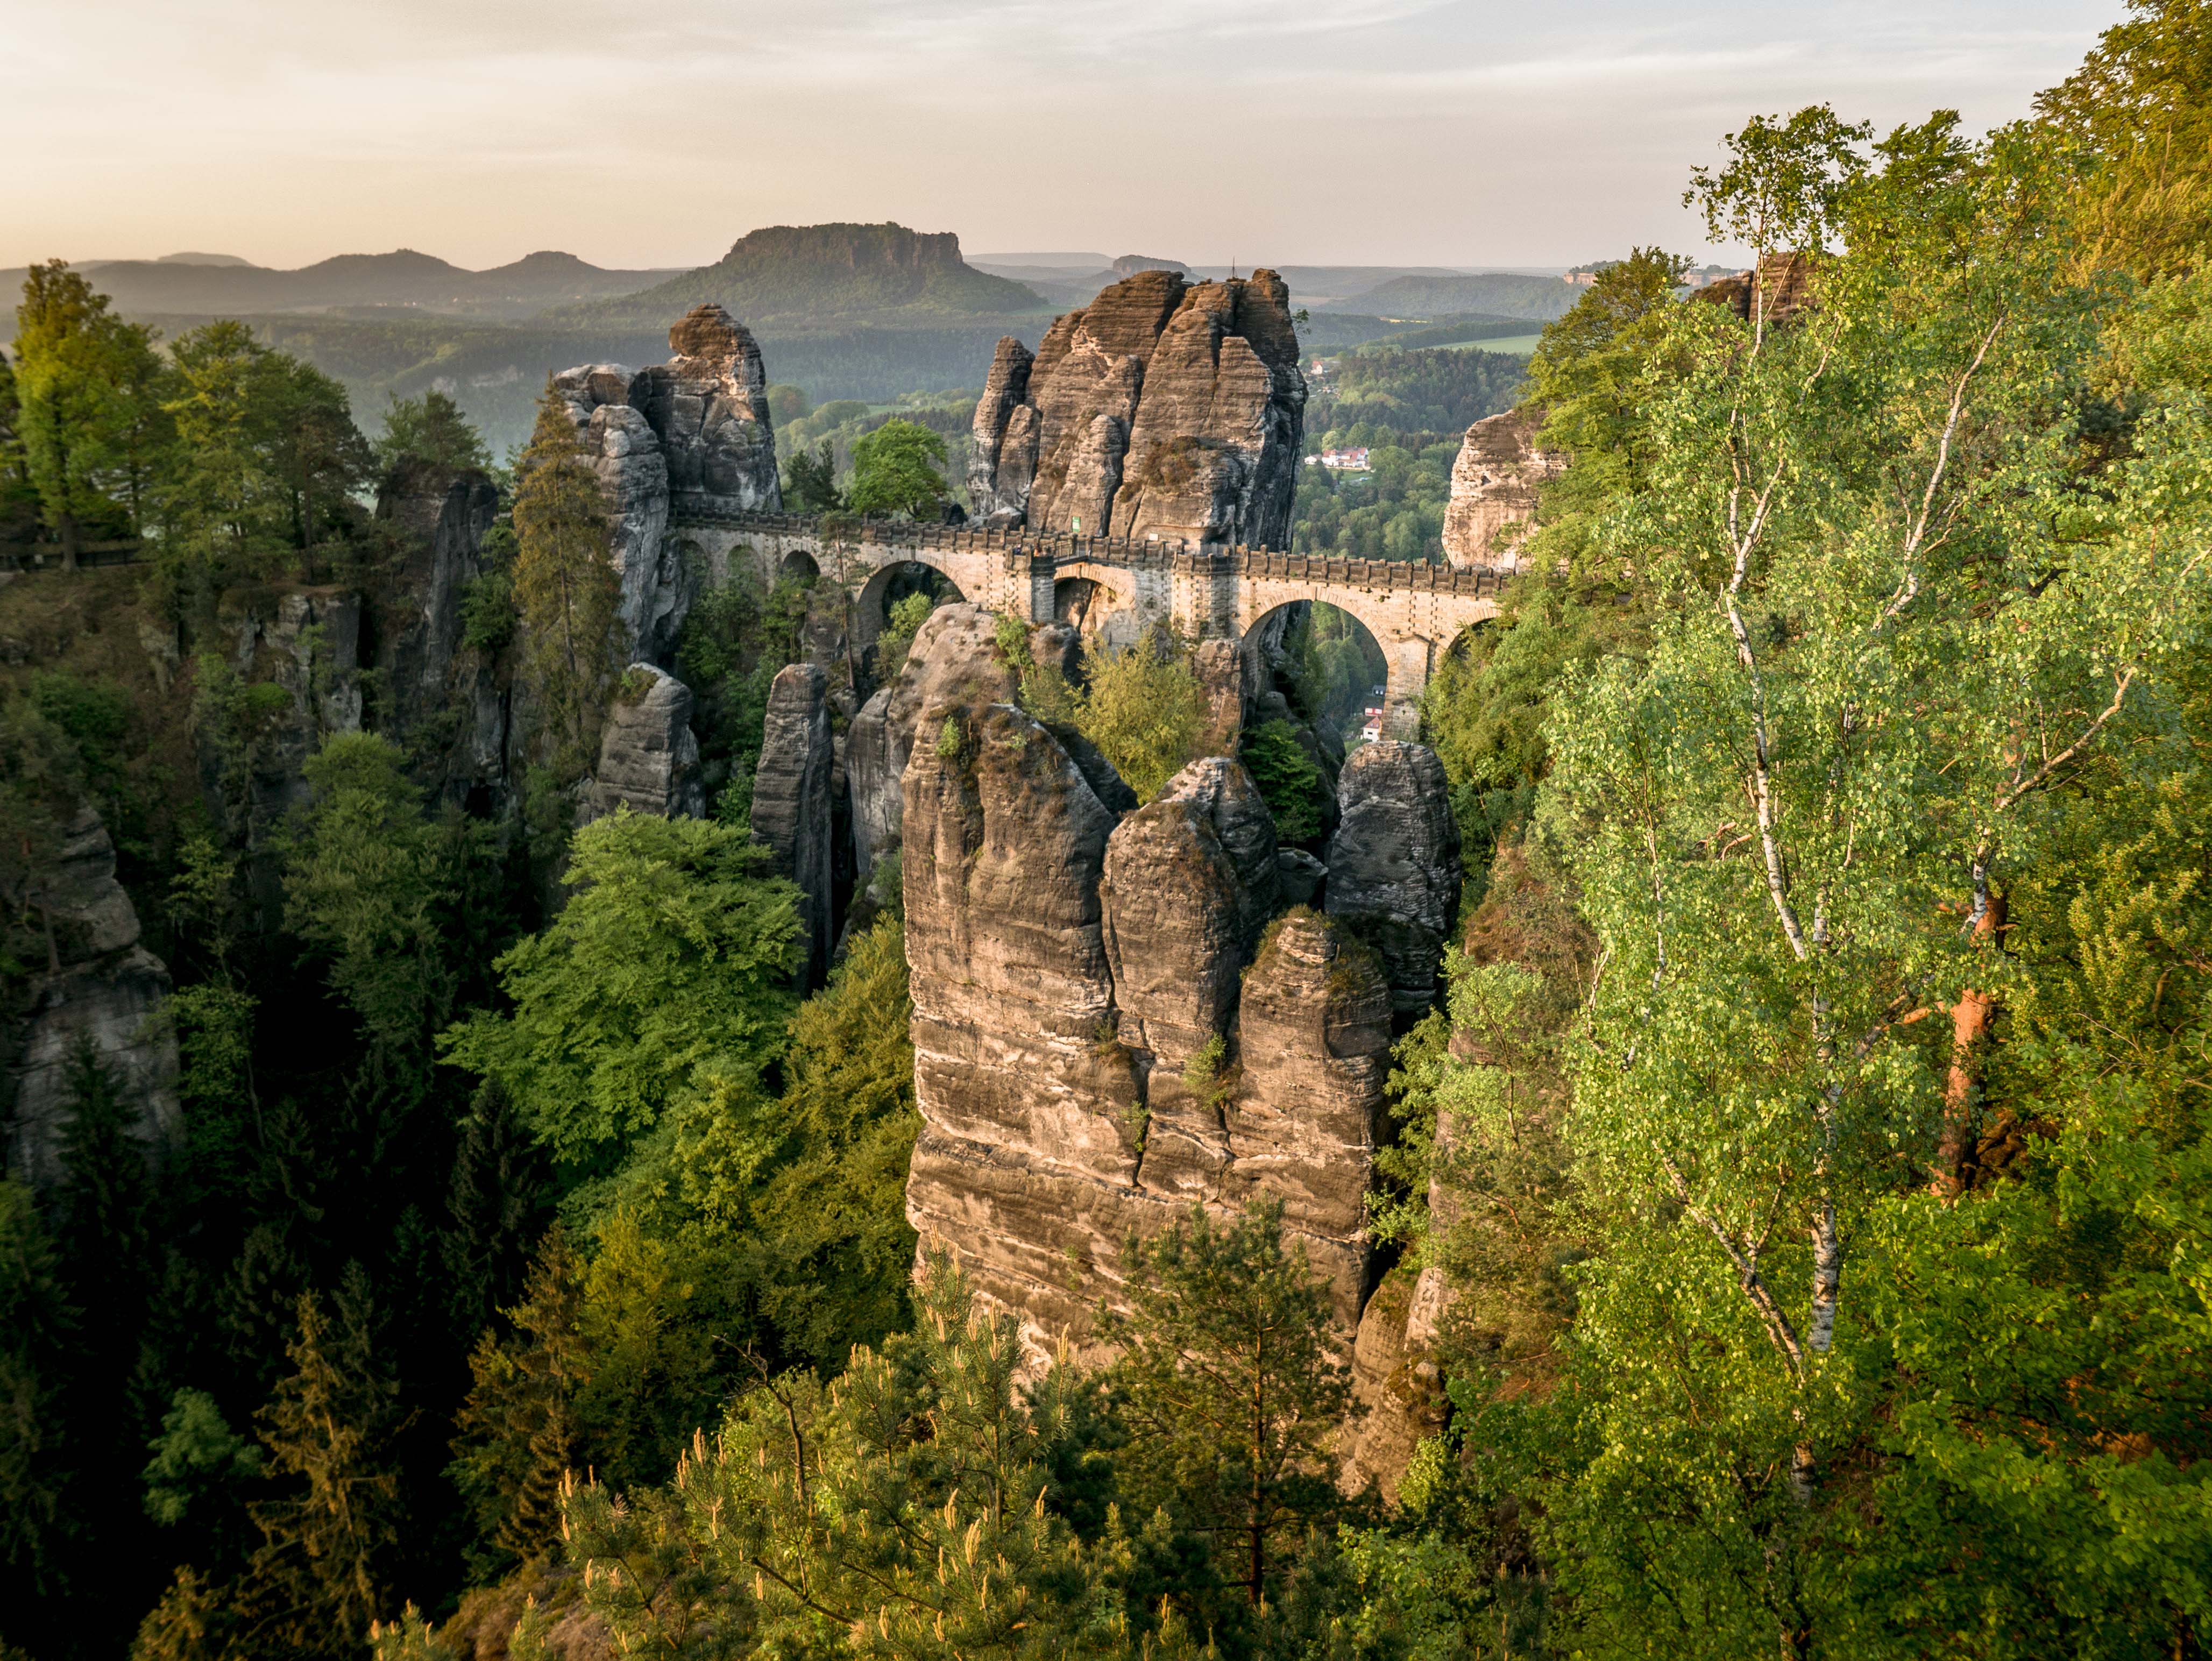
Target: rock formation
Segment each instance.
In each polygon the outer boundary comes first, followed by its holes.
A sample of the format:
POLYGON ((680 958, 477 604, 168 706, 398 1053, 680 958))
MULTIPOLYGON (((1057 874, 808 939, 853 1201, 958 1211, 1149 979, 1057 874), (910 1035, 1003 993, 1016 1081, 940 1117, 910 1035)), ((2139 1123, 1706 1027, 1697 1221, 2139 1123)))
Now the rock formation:
POLYGON ((808 955, 797 977, 801 988, 819 984, 829 964, 835 922, 833 780, 834 753, 825 694, 827 680, 821 668, 811 664, 794 664, 780 670, 771 686, 765 718, 763 743, 755 777, 750 827, 755 838, 772 852, 777 873, 796 882, 801 892, 799 912, 808 955))
POLYGON ((1520 548, 1534 524, 1539 487, 1563 470, 1565 458, 1537 449, 1535 440, 1544 416, 1538 411, 1523 408, 1486 417, 1469 426, 1454 465, 1442 540, 1447 562, 1456 568, 1516 569, 1520 548))
POLYGON ((1126 277, 1054 322, 1031 361, 1018 342, 1002 342, 975 421, 974 500, 993 522, 1092 535, 1283 545, 1287 536, 1306 394, 1284 282, 1270 270, 1241 280, 1192 285, 1176 270, 1144 270, 1126 277))
POLYGON ((1337 918, 1280 909, 1286 874, 1270 815, 1243 766, 1224 756, 1194 761, 1144 809, 1115 810, 1072 754, 1061 739, 1004 699, 1010 677, 981 625, 943 608, 881 710, 888 730, 908 734, 901 825, 921 1132, 907 1201, 926 1249, 957 1247, 982 1296, 1019 1314, 1038 1361, 1062 1331, 1085 1342, 1096 1302, 1121 1303, 1119 1251, 1128 1234, 1166 1228, 1194 1203, 1226 1210, 1263 1195, 1283 1201, 1287 1224, 1328 1285, 1345 1349, 1350 1351, 1368 1278, 1364 1202, 1388 1062, 1393 991, 1379 955, 1337 918))
POLYGON ((375 516, 400 532, 404 551, 394 589, 398 603, 378 615, 373 639, 380 685, 379 726, 415 738, 433 731, 451 734, 440 747, 416 743, 432 789, 455 800, 465 799, 474 789, 503 790, 512 710, 509 690, 501 685, 490 665, 465 649, 461 602, 469 585, 482 576, 481 544, 499 508, 498 491, 484 474, 409 460, 392 470, 380 492, 375 516))
POLYGON ((1770 253, 1761 257, 1755 269, 1711 283, 1691 292, 1697 300, 1726 306, 1741 319, 1751 322, 1755 309, 1767 324, 1784 325, 1793 322, 1814 304, 1813 256, 1801 252, 1770 253))
POLYGON ((556 374, 552 385, 568 407, 614 520, 609 555, 623 577, 619 613, 633 657, 665 662, 696 594, 701 573, 687 567, 666 536, 672 513, 781 510, 781 500, 762 355, 750 333, 718 305, 696 306, 670 331, 672 361, 635 373, 617 364, 583 366, 556 374))
POLYGON ((625 804, 635 811, 665 818, 703 816, 705 804, 698 745, 689 724, 693 702, 691 691, 678 680, 648 663, 631 664, 607 714, 595 773, 583 789, 579 813, 580 823, 611 815, 625 804))
POLYGON ((1019 339, 1010 336, 1000 338, 972 421, 974 446, 967 481, 977 524, 989 527, 1021 524, 1026 506, 1029 481, 1035 470, 1035 411, 1030 409, 1021 435, 1009 430, 1016 409, 1024 409, 1034 355, 1019 339), (1000 487, 1000 464, 1009 440, 1018 446, 1025 440, 1029 446, 1025 460, 1007 458, 1003 492, 1000 487))
POLYGON ((42 1187, 64 1179, 61 1142, 72 1108, 71 1068, 84 1046, 109 1071, 123 1097, 137 1112, 137 1133, 156 1155, 179 1129, 179 1054, 174 1032, 157 1017, 173 987, 166 965, 140 945, 140 923, 130 898, 116 878, 114 846, 97 811, 87 806, 64 827, 58 858, 36 885, 44 925, 51 929, 49 970, 34 983, 27 1030, 14 1066, 11 1167, 42 1187))
POLYGON ((878 689, 855 714, 847 736, 845 756, 857 870, 866 874, 898 846, 903 815, 903 778, 925 712, 933 702, 948 706, 1012 700, 1018 687, 1018 675, 995 652, 995 619, 985 608, 963 603, 938 607, 923 622, 910 646, 905 667, 891 685, 878 689))
POLYGON ((1385 741, 1362 745, 1347 760, 1337 785, 1340 821, 1328 845, 1326 910, 1376 947, 1399 1009, 1423 1009, 1433 999, 1441 952, 1456 909, 1462 877, 1460 840, 1441 763, 1432 750, 1419 744, 1385 741))

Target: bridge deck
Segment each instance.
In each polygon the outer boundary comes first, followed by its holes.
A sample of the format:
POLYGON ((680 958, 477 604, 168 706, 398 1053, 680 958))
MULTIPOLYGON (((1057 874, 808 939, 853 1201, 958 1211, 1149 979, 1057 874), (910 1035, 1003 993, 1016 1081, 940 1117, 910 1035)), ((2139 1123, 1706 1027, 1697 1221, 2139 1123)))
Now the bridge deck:
POLYGON ((886 548, 906 547, 945 553, 1004 555, 1010 564, 1025 561, 1030 567, 1091 564, 1200 577, 1231 576, 1321 584, 1363 590, 1401 590, 1494 600, 1511 573, 1489 569, 1463 569, 1407 561, 1321 558, 1237 544, 1209 543, 920 524, 908 521, 868 518, 825 522, 824 518, 769 513, 705 516, 678 511, 670 520, 670 530, 705 529, 886 548))

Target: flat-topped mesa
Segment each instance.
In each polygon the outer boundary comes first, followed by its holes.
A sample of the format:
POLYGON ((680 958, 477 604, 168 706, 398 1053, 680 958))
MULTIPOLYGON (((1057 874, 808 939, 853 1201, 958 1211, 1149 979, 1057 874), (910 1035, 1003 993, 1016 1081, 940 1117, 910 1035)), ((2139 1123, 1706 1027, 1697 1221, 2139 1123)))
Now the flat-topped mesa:
POLYGON ((696 592, 700 573, 689 569, 665 536, 672 512, 781 512, 781 498, 763 359, 752 336, 717 304, 694 306, 670 331, 672 360, 637 372, 613 364, 580 366, 555 375, 551 385, 567 404, 614 518, 609 555, 622 575, 621 617, 632 657, 665 662, 696 592))
POLYGON ((1194 286, 1176 270, 1144 270, 1125 278, 1051 325, 1032 361, 1018 342, 1002 342, 975 418, 971 492, 989 522, 1042 530, 1281 547, 1287 540, 1306 393, 1284 282, 1274 272, 1194 286))
POLYGON ((1538 449, 1535 440, 1544 418, 1541 410, 1521 409, 1479 420, 1468 427, 1454 465, 1442 540, 1447 562, 1455 568, 1513 570, 1518 567, 1522 547, 1534 527, 1540 487, 1564 470, 1565 458, 1538 449))

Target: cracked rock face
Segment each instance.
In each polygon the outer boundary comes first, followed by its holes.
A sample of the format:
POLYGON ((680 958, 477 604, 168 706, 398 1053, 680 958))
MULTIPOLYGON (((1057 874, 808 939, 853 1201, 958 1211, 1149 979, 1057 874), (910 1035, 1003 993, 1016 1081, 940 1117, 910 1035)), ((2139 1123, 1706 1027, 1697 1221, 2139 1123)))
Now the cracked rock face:
POLYGON ((1139 271, 1054 322, 1032 360, 1012 338, 1002 342, 975 417, 971 493, 993 523, 1093 535, 1284 545, 1287 539, 1306 398, 1285 283, 1271 270, 1220 283, 1189 284, 1178 270, 1139 271))
POLYGON ((598 766, 579 805, 580 823, 611 815, 625 804, 635 811, 666 818, 704 816, 704 794, 698 745, 689 724, 693 700, 688 687, 653 665, 641 663, 630 665, 603 727, 598 766))
POLYGON ((752 835, 771 851, 778 873, 794 882, 801 890, 800 918, 809 955, 799 974, 801 987, 819 984, 828 967, 832 942, 835 873, 833 789, 835 755, 825 695, 828 678, 815 664, 796 664, 781 670, 771 684, 750 815, 752 835))
POLYGON ((609 555, 622 576, 621 615, 631 656, 666 662, 697 591, 701 573, 688 567, 666 535, 672 513, 780 511, 781 501, 763 359, 753 336, 719 306, 702 305, 686 314, 670 331, 672 361, 636 372, 612 363, 578 367, 555 375, 552 385, 570 411, 614 520, 609 555))
POLYGON ((1009 702, 987 631, 954 616, 884 708, 910 707, 902 817, 917 1100, 925 1122, 908 1178, 908 1209, 925 1249, 955 1249, 983 1297, 1021 1318, 1034 1364, 1042 1365, 1062 1333, 1085 1344, 1097 1302, 1121 1306, 1120 1252, 1125 1238, 1168 1228, 1195 1202, 1226 1213, 1260 1196, 1281 1197, 1291 1227, 1328 1286, 1345 1349, 1351 1349, 1368 1262, 1363 1208, 1389 1040, 1389 991, 1372 954, 1335 920, 1302 911, 1264 928, 1281 882, 1272 819, 1241 765, 1219 756, 1192 764, 1148 807, 1117 814, 1055 736, 1009 702))
POLYGON ((1477 421, 1468 429, 1454 465, 1442 541, 1448 562, 1455 568, 1517 569, 1521 548, 1533 526, 1540 487, 1564 470, 1565 458, 1538 450, 1535 439, 1544 419, 1541 410, 1516 409, 1477 421))
POLYGON ((53 929, 53 951, 60 967, 39 977, 32 989, 31 1010, 15 1062, 11 1165, 36 1186, 52 1185, 68 1175, 61 1156, 62 1137, 74 1106, 71 1070, 87 1044, 137 1114, 136 1133, 155 1156, 176 1136, 181 1123, 178 1095, 179 1052, 174 1031, 157 1017, 173 987, 165 963, 142 947, 136 909, 115 876, 114 847, 99 813, 88 805, 65 828, 58 859, 38 882, 53 929))
POLYGON ((978 524, 987 527, 1012 526, 1023 524, 1036 458, 1035 411, 1024 404, 1034 355, 1018 337, 1001 337, 973 419, 974 449, 967 477, 978 524), (1028 418, 1018 434, 1011 426, 1016 409, 1028 409, 1028 418))
POLYGON ((376 514, 405 537, 405 563, 395 587, 404 599, 392 615, 379 615, 375 635, 376 663, 386 705, 383 719, 389 728, 410 734, 423 730, 442 712, 459 706, 470 715, 441 752, 424 757, 434 788, 454 799, 465 796, 471 785, 504 788, 508 700, 490 666, 465 647, 461 603, 468 585, 482 574, 479 549, 500 506, 497 489, 485 475, 472 470, 451 470, 410 459, 394 470, 380 493, 376 514))
POLYGON ((781 509, 781 495, 763 355, 750 333, 717 304, 695 306, 670 330, 671 361, 641 370, 629 385, 627 402, 641 413, 659 438, 667 464, 669 490, 677 510, 733 512, 781 509))
POLYGON ((1455 912, 1462 880, 1460 840, 1441 763, 1432 750, 1419 744, 1385 741, 1362 745, 1347 760, 1337 783, 1340 818, 1327 852, 1326 909, 1376 948, 1398 1009, 1423 1009, 1433 999, 1443 947, 1455 912))

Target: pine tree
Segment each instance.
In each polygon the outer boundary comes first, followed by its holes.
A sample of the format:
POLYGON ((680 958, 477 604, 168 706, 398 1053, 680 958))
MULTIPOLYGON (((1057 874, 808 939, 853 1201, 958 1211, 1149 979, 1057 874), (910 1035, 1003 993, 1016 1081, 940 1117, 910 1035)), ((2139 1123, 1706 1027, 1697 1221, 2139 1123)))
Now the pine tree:
POLYGON ((1101 1330, 1125 1351, 1109 1376, 1123 1405, 1132 1440, 1122 1455, 1124 1487, 1139 1506, 1163 1505, 1183 1527, 1210 1540, 1221 1573, 1237 1576, 1252 1607, 1279 1597, 1295 1558, 1283 1538, 1332 1519, 1343 1508, 1334 1480, 1332 1446, 1351 1401, 1344 1359, 1332 1343, 1328 1302, 1300 1246, 1285 1246, 1279 1202, 1252 1208, 1224 1228, 1195 1208, 1189 1221, 1147 1242, 1132 1237, 1122 1258, 1133 1312, 1127 1318, 1104 1314, 1101 1330))
POLYGON ((390 1458, 390 1443, 398 1429, 396 1385, 383 1369, 372 1343, 365 1297, 357 1273, 336 1300, 337 1321, 326 1317, 318 1294, 302 1294, 297 1306, 298 1329, 286 1352, 295 1370, 258 1415, 273 1478, 287 1485, 286 1496, 250 1507, 264 1539, 248 1571, 238 1602, 253 1629, 249 1648, 258 1652, 339 1656, 353 1654, 372 1622, 388 1612, 384 1563, 399 1539, 398 1475, 390 1458))
POLYGON ((465 1335, 481 1332, 494 1314, 520 1296, 529 1266, 529 1242, 543 1228, 550 1189, 545 1158, 517 1114, 502 1084, 486 1079, 477 1088, 459 1128, 447 1200, 450 1221, 441 1242, 455 1331, 465 1335))
POLYGON ((547 1235, 529 1275, 522 1300, 506 1313, 514 1331, 505 1338, 487 1330, 469 1361, 474 1385, 456 1420, 450 1476, 475 1514, 478 1535, 477 1567, 488 1575, 511 1562, 537 1561, 554 1548, 561 1535, 561 1488, 568 1470, 581 1458, 582 1435, 575 1399, 589 1380, 588 1360, 579 1330, 584 1289, 583 1265, 565 1234, 557 1228, 547 1235))
MULTIPOLYGON (((70 1479, 63 1415, 64 1367, 74 1339, 76 1312, 69 1306, 33 1191, 19 1180, 0 1177, 0 1566, 10 1584, 45 1595, 59 1588, 58 1549, 69 1525, 63 1497, 70 1479)), ((19 1633, 26 1600, 0 1607, 0 1631, 19 1633)))
POLYGON ((513 518, 518 543, 514 592, 525 632, 527 675, 544 700, 546 726, 556 772, 574 779, 587 768, 613 678, 619 578, 608 556, 611 528, 605 501, 565 402, 550 388, 541 400, 532 438, 519 462, 513 518))

